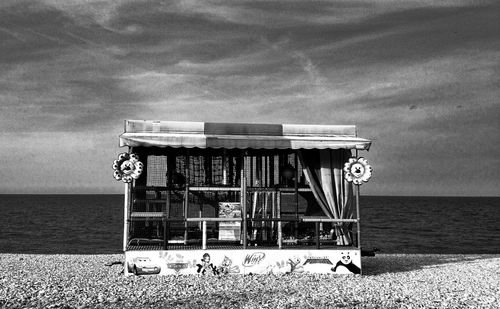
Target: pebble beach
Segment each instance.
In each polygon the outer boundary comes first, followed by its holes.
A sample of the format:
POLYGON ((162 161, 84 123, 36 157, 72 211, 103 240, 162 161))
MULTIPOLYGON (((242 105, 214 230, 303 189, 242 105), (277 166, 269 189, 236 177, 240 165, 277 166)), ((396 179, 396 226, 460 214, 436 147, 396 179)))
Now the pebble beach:
POLYGON ((363 275, 315 275, 311 274, 202 276, 123 276, 123 265, 116 262, 123 261, 123 255, 52 255, 0 254, 0 308, 224 308, 464 308, 500 308, 500 255, 435 255, 379 254, 375 257, 362 258, 363 275))

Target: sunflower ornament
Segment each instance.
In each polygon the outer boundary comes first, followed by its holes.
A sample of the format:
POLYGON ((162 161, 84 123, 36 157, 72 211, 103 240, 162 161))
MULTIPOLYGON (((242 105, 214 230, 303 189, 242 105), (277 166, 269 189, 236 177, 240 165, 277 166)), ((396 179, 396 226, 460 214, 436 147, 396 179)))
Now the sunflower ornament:
POLYGON ((143 170, 143 163, 139 162, 139 158, 136 154, 122 153, 118 155, 118 160, 113 161, 114 177, 117 181, 121 180, 125 183, 130 183, 133 179, 137 179, 141 174, 143 170))
POLYGON ((344 177, 348 182, 352 182, 357 185, 363 184, 363 182, 367 182, 371 178, 372 172, 372 167, 368 163, 366 159, 362 157, 358 158, 349 158, 349 161, 345 163, 343 169, 345 173, 344 177))

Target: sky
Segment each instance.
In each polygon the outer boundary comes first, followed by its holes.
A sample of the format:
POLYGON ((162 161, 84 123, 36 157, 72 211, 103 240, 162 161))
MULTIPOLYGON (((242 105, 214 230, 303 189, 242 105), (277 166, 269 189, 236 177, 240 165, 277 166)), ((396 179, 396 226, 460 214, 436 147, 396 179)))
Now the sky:
POLYGON ((361 187, 362 194, 375 195, 500 196, 500 1, 401 1, 397 0, 341 1, 198 1, 2 0, 0 6, 0 193, 122 193, 124 184, 114 180, 111 165, 119 153, 127 150, 118 146, 118 136, 122 133, 125 119, 222 122, 322 124, 355 124, 359 136, 373 141, 370 152, 362 152, 374 169, 372 179, 361 187))

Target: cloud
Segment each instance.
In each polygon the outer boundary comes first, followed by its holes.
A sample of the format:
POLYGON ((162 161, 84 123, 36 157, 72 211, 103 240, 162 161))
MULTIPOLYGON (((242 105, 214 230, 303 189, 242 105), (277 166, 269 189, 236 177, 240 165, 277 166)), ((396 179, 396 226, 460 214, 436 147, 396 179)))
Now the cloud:
POLYGON ((472 4, 474 1, 441 1, 437 3, 433 1, 357 1, 322 1, 306 2, 298 0, 286 1, 241 1, 237 3, 232 1, 177 0, 169 9, 184 14, 195 14, 208 19, 229 22, 234 24, 261 25, 267 27, 291 27, 303 24, 337 24, 358 22, 364 19, 389 12, 428 6, 439 7, 458 7, 472 4))
MULTIPOLYGON (((448 1, 317 1, 310 3, 299 1, 114 1, 44 0, 40 1, 1 1, 0 8, 0 99, 1 106, 0 129, 5 142, 21 133, 18 143, 8 150, 20 154, 18 159, 8 155, 9 172, 24 171, 11 183, 20 184, 28 166, 42 164, 34 153, 41 152, 50 157, 52 151, 39 146, 21 152, 23 145, 37 144, 41 141, 58 152, 56 159, 64 165, 74 159, 83 160, 85 156, 71 148, 106 149, 100 155, 111 157, 125 118, 176 120, 292 123, 357 124, 359 133, 375 141, 369 155, 379 165, 381 184, 374 183, 368 193, 399 192, 431 192, 426 177, 430 174, 435 182, 446 179, 435 170, 447 163, 445 171, 460 180, 476 171, 463 163, 480 159, 478 148, 483 148, 496 156, 500 148, 489 141, 499 137, 498 116, 500 41, 498 34, 499 6, 496 2, 448 1), (402 180, 402 172, 390 166, 394 161, 410 170, 417 189, 409 190, 402 180), (100 144, 72 144, 71 139, 95 138, 100 144)), ((480 182, 468 191, 489 194, 495 190, 480 182)), ((111 190, 104 173, 99 175, 96 183, 111 190)), ((62 188, 65 184, 51 177, 46 186, 62 188)), ((494 155, 483 155, 484 162, 495 163, 494 155)), ((34 169, 34 178, 43 179, 43 172, 34 169)), ((105 159, 99 159, 97 164, 107 170, 105 159)), ((75 189, 83 180, 73 180, 75 189)), ((446 192, 453 193, 453 181, 446 192)))
MULTIPOLYGON (((118 151, 116 137, 106 134, 70 131, 72 132, 44 132, 22 133, 6 133, 0 134, 0 142, 2 146, 2 161, 12 163, 4 165, 0 173, 0 177, 10 180, 4 183, 0 189, 0 193, 69 193, 73 192, 86 193, 105 193, 119 190, 121 186, 113 181, 111 164, 109 158, 115 158, 118 151)), ((114 126, 113 130, 118 130, 122 125, 114 126)))

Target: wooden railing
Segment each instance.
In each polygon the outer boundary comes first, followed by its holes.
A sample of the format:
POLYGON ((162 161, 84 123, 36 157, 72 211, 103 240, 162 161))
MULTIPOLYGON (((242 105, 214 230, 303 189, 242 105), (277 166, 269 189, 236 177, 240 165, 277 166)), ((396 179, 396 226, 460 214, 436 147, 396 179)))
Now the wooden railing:
MULTIPOLYGON (((167 212, 141 212, 133 211, 129 212, 130 216, 126 220, 126 224, 131 220, 155 220, 164 222, 164 249, 167 249, 168 243, 168 222, 183 222, 185 230, 184 237, 184 242, 187 244, 188 222, 200 222, 202 233, 202 248, 204 251, 207 247, 207 222, 242 222, 241 233, 243 234, 242 241, 243 248, 247 248, 248 237, 247 226, 247 222, 274 222, 270 230, 274 232, 274 223, 276 223, 277 238, 278 246, 281 250, 283 246, 282 222, 293 222, 297 224, 301 222, 309 222, 315 224, 315 234, 316 248, 320 248, 321 241, 320 236, 320 223, 355 223, 359 225, 359 219, 332 219, 325 217, 298 217, 298 209, 293 218, 282 218, 281 203, 281 193, 304 192, 311 192, 311 188, 304 188, 300 187, 290 188, 277 187, 271 188, 247 187, 244 173, 242 170, 241 180, 241 187, 194 187, 187 186, 175 188, 151 186, 136 187, 132 190, 137 191, 145 190, 158 192, 163 191, 167 191, 167 207, 169 203, 169 193, 172 189, 184 191, 183 206, 184 217, 180 218, 168 218, 167 212), (225 218, 203 217, 191 217, 187 217, 189 204, 188 201, 189 192, 205 192, 203 191, 220 192, 240 192, 241 213, 247 214, 247 193, 276 193, 276 208, 275 212, 276 217, 272 218, 249 218, 248 215, 238 218, 225 218)), ((165 199, 142 199, 136 201, 156 202, 165 201, 165 199)), ((358 236, 357 246, 359 247, 359 226, 357 226, 358 236)), ((127 225, 124 229, 129 229, 127 225)))

